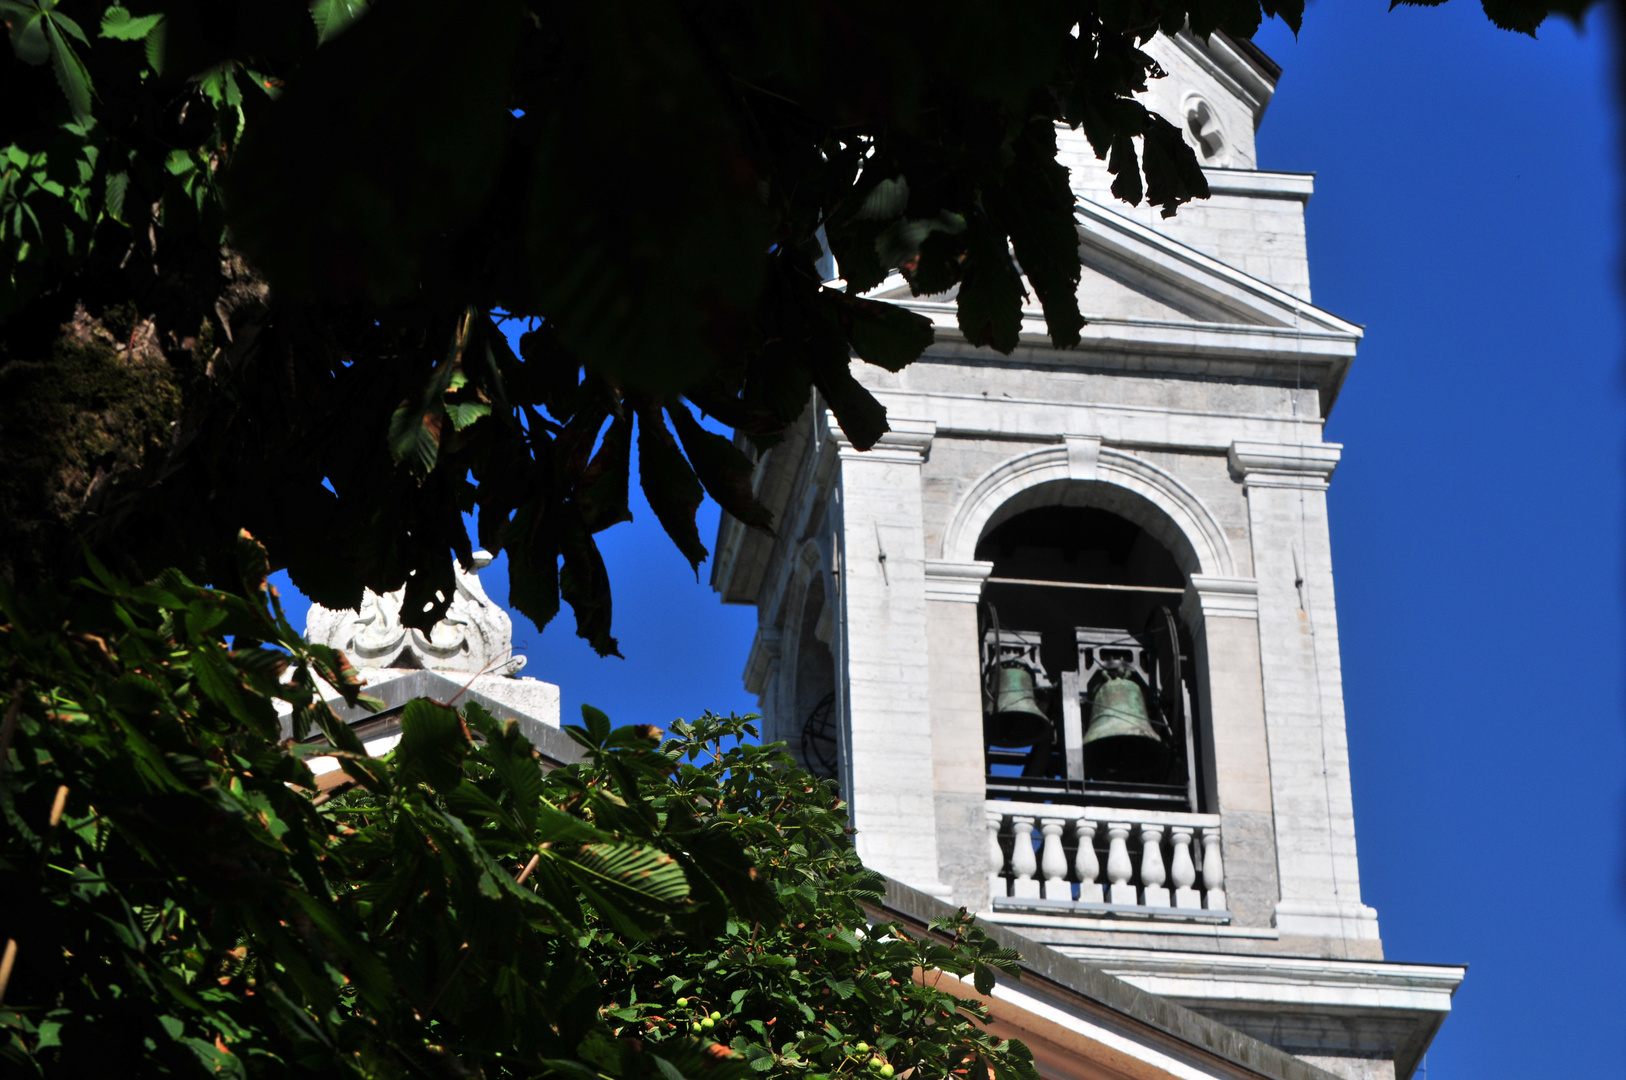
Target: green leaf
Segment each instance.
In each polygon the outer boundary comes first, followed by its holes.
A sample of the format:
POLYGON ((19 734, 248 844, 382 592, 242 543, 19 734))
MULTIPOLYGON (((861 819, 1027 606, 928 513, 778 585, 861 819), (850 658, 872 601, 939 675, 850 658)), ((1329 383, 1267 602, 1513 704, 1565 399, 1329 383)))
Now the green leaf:
POLYGON ((638 424, 639 477, 642 489, 662 527, 696 571, 709 552, 700 539, 695 516, 704 496, 703 488, 690 465, 679 451, 676 441, 667 427, 659 405, 645 404, 637 410, 638 424))
POLYGON ((599 446, 578 482, 574 500, 580 510, 584 526, 591 533, 596 533, 615 524, 634 519, 628 504, 631 444, 634 421, 631 412, 615 417, 605 432, 599 446))
POLYGON ((76 119, 82 122, 90 118, 92 90, 91 77, 83 62, 64 37, 65 32, 88 44, 82 31, 74 21, 63 15, 52 13, 43 20, 46 31, 53 70, 76 119))
POLYGON ((663 910, 686 899, 691 891, 681 864, 658 849, 637 844, 588 844, 569 860, 579 876, 595 885, 603 895, 652 910, 663 910))
POLYGON ((50 58, 50 47, 45 27, 55 2, 43 2, 39 0, 31 0, 27 3, 19 2, 6 3, 0 10, 9 26, 9 34, 14 52, 18 59, 33 66, 44 65, 50 58))
POLYGON ((235 109, 241 105, 242 96, 235 77, 236 63, 228 61, 211 67, 198 78, 197 84, 212 104, 219 108, 235 109))
POLYGON ((595 746, 603 746, 609 738, 612 728, 611 722, 606 714, 595 707, 584 703, 581 707, 581 712, 589 736, 595 746))
POLYGON ((438 461, 443 430, 447 414, 443 398, 456 372, 456 357, 461 354, 464 338, 461 328, 453 342, 451 355, 436 366, 417 400, 408 399, 401 402, 392 415, 387 436, 387 442, 391 456, 397 463, 405 464, 421 482, 434 468, 438 461))
POLYGON ((974 986, 978 993, 987 994, 993 990, 997 980, 997 973, 995 969, 987 964, 979 962, 974 966, 973 977, 974 986))
POLYGON ((128 41, 143 40, 164 19, 164 14, 157 14, 134 16, 124 7, 115 5, 105 12, 100 25, 99 36, 105 38, 128 41))
POLYGON ((617 642, 611 635, 612 599, 607 568, 591 533, 572 503, 559 509, 558 550, 562 563, 558 576, 559 596, 570 604, 576 617, 576 633, 591 644, 599 655, 619 655, 617 642))
POLYGON ((368 11, 368 0, 314 0, 310 8, 311 16, 317 28, 319 43, 325 43, 344 30, 368 11))
MULTIPOLYGON (((509 557, 509 600, 514 607, 529 618, 540 628, 547 626, 558 613, 560 602, 558 568, 559 554, 558 515, 552 512, 545 495, 536 492, 519 504, 502 535, 509 557)), ((547 440, 546 432, 541 432, 540 439, 547 440)), ((486 519, 482 514, 482 529, 486 519)))
POLYGON ((880 181, 863 199, 855 216, 860 220, 874 220, 887 221, 900 216, 906 211, 909 199, 909 185, 906 177, 898 176, 880 181))
POLYGON ((1110 189, 1113 196, 1132 206, 1138 206, 1144 194, 1139 163, 1133 140, 1129 135, 1119 134, 1112 139, 1107 171, 1115 176, 1110 189))
POLYGON ((970 344, 989 347, 1009 355, 1018 343, 1021 326, 1022 285, 1005 240, 981 214, 972 219, 967 233, 968 251, 963 281, 957 297, 957 317, 961 329, 970 344))
POLYGON ((446 403, 445 412, 455 430, 464 430, 491 413, 491 405, 481 402, 472 401, 457 403, 446 403))
POLYGON ((463 779, 462 762, 469 747, 456 710, 426 698, 418 698, 407 703, 403 710, 400 724, 401 740, 396 750, 396 766, 402 780, 421 779, 438 791, 445 791, 457 786, 463 779))
POLYGON ((129 184, 129 173, 123 170, 108 175, 105 184, 105 205, 108 215, 116 221, 123 222, 124 203, 129 184))
POLYGON ((900 371, 919 357, 935 338, 931 321, 924 316, 895 304, 848 295, 826 288, 819 291, 820 301, 832 309, 854 351, 865 361, 893 372, 900 371))
POLYGON ((932 235, 942 233, 953 236, 962 233, 966 227, 965 219, 957 214, 944 210, 936 218, 900 219, 880 232, 874 242, 879 265, 889 268, 907 268, 919 256, 923 243, 932 235))
POLYGON ((206 639, 195 645, 193 655, 193 671, 197 677, 199 689, 211 700, 225 709, 230 716, 244 723, 267 729, 274 724, 274 713, 268 701, 248 689, 233 669, 224 651, 216 641, 206 639))
POLYGON ((1179 129, 1160 116, 1151 114, 1143 143, 1143 157, 1147 183, 1147 200, 1150 205, 1161 206, 1161 217, 1172 217, 1180 205, 1195 198, 1209 198, 1209 185, 1192 148, 1179 129))
POLYGON ((744 524, 773 536, 773 513, 757 499, 753 489, 755 466, 728 438, 704 429, 683 402, 668 402, 666 409, 681 440, 684 452, 707 493, 727 512, 744 524))
POLYGON ((1074 210, 1076 203, 1067 169, 1056 160, 1057 146, 1053 123, 1028 123, 1014 147, 1015 159, 1005 171, 1003 184, 987 200, 1012 240, 1015 255, 1044 309, 1052 341, 1059 348, 1076 346, 1084 320, 1078 307, 1077 290, 1081 277, 1078 228, 1074 210))
POLYGON ((53 12, 50 17, 52 24, 60 30, 71 35, 82 43, 88 46, 89 41, 84 32, 77 22, 66 15, 59 12, 53 12))
POLYGON ((860 450, 869 450, 889 428, 885 407, 852 376, 850 361, 843 354, 822 352, 815 357, 813 380, 824 400, 836 417, 846 437, 860 450))

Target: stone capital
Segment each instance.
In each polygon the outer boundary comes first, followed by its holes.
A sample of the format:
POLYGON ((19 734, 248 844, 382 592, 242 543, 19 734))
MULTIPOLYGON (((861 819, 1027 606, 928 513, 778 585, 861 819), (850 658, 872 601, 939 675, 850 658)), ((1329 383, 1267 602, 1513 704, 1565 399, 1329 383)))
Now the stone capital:
POLYGON ((1185 596, 1181 604, 1181 614, 1189 622, 1198 617, 1203 619, 1222 618, 1239 618, 1258 619, 1258 584, 1256 579, 1193 574, 1190 579, 1185 596))
POLYGON ((859 451, 842 430, 831 412, 825 411, 825 430, 828 438, 835 446, 842 461, 895 463, 918 465, 924 463, 937 428, 936 422, 931 420, 916 420, 888 417, 889 431, 885 432, 869 451, 859 451))
POLYGON ((1341 457, 1342 445, 1334 443, 1306 444, 1280 444, 1236 441, 1231 445, 1228 456, 1231 469, 1250 487, 1277 487, 1319 489, 1324 490, 1341 457))
POLYGON ((748 656, 743 678, 745 688, 749 693, 761 694, 766 686, 766 682, 773 665, 780 657, 782 636, 779 630, 768 627, 759 627, 748 656))
POLYGON ((972 603, 979 601, 984 583, 993 570, 993 563, 989 561, 973 561, 965 562, 927 559, 925 563, 925 577, 926 599, 931 600, 972 603))

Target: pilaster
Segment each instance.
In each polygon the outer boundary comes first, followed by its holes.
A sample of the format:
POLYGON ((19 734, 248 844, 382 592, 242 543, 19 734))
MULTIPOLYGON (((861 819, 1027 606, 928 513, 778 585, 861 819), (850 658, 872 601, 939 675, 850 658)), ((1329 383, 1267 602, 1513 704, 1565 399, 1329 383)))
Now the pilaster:
POLYGON ((1325 491, 1342 449, 1338 444, 1291 445, 1236 442, 1229 451, 1230 465, 1245 485, 1258 593, 1258 634, 1266 730, 1268 734, 1280 897, 1274 919, 1281 934, 1344 939, 1364 955, 1381 956, 1375 910, 1361 904, 1325 491))
POLYGON ((977 912, 988 909, 988 852, 985 827, 986 769, 983 740, 977 609, 983 586, 993 567, 992 562, 928 560, 925 566, 930 697, 938 851, 941 879, 952 889, 952 902, 977 912))
POLYGON ((778 698, 779 674, 782 651, 782 634, 778 629, 760 625, 748 656, 743 676, 745 690, 758 696, 759 710, 764 718, 764 736, 769 742, 789 739, 788 734, 784 731, 785 721, 778 698))
POLYGON ((1278 897, 1276 844, 1272 814, 1270 749, 1266 729, 1259 646, 1258 582, 1253 579, 1192 574, 1180 613, 1193 635, 1198 686, 1202 688, 1198 707, 1200 729, 1209 748, 1204 786, 1210 797, 1209 811, 1221 814, 1226 872, 1227 902, 1238 926, 1271 926, 1278 897))
POLYGON ((828 420, 826 431, 839 459, 843 580, 840 587, 843 639, 838 668, 844 683, 847 787, 858 852, 866 864, 916 888, 944 897, 950 892, 939 876, 929 656, 922 646, 928 639, 925 558, 920 472, 935 433, 934 422, 889 418, 892 428, 870 451, 858 452, 828 420))

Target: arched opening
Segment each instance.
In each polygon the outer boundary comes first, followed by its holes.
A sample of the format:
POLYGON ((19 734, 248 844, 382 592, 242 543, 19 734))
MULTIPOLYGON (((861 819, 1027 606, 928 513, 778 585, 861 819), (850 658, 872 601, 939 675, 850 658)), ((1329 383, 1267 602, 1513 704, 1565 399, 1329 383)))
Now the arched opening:
POLYGON ((821 623, 826 624, 823 579, 816 576, 808 585, 802 608, 798 631, 793 690, 793 713, 800 735, 792 744, 806 769, 824 778, 835 779, 840 775, 839 736, 835 689, 835 664, 828 645, 819 635, 821 623))
POLYGON ((1193 811, 1201 809, 1200 733, 1192 719, 1197 698, 1191 638, 1177 615, 1187 578, 1174 554, 1145 527, 1098 506, 1047 505, 998 514, 977 545, 976 558, 994 563, 981 603, 984 726, 989 795, 1193 811))

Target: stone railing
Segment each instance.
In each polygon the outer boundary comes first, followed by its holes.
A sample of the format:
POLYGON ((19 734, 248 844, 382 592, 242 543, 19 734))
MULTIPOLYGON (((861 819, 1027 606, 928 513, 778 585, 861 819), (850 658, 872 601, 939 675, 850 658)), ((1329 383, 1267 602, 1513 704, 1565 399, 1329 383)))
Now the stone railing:
POLYGON ((1224 888, 1219 815, 1211 815, 990 800, 986 803, 991 895, 995 909, 1024 908, 1094 914, 1116 914, 1205 921, 1229 921, 1224 888))

